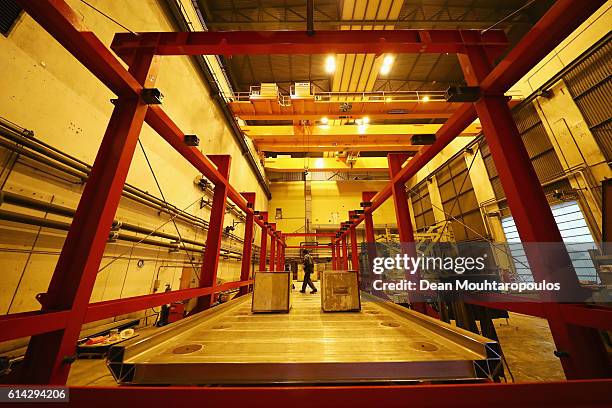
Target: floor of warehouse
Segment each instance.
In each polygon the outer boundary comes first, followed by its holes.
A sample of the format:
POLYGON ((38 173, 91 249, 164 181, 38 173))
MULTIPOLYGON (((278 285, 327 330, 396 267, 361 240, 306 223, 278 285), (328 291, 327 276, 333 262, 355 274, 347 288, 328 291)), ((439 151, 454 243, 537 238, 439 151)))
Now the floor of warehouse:
MULTIPOLYGON (((510 312, 510 319, 496 319, 495 324, 500 341, 508 363, 516 382, 565 380, 560 362, 553 354, 554 346, 546 320, 539 318, 510 312)), ((77 386, 117 386, 103 360, 95 359, 80 359, 73 364, 68 381, 68 385, 77 386)), ((297 281, 293 296, 299 296, 314 297, 319 295, 301 294, 296 291, 302 286, 297 281)), ((293 312, 299 307, 305 302, 294 302, 293 312)), ((157 330, 151 327, 140 330, 148 332, 157 330)))

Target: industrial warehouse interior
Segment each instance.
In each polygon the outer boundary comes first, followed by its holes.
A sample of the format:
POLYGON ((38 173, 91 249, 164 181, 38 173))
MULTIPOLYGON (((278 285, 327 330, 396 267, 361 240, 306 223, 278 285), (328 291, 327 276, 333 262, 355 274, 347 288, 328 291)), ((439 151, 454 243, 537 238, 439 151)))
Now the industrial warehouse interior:
POLYGON ((51 402, 80 406, 152 404, 271 407, 381 406, 612 407, 612 43, 612 0, 1 0, 0 13, 0 403, 51 402))

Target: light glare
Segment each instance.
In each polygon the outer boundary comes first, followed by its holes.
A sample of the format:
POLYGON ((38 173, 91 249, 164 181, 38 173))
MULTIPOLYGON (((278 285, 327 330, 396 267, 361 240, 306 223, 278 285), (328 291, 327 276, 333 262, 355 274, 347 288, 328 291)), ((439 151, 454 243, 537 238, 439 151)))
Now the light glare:
POLYGON ((326 59, 325 65, 325 69, 327 73, 333 73, 335 70, 336 66, 335 61, 335 57, 330 55, 326 59))

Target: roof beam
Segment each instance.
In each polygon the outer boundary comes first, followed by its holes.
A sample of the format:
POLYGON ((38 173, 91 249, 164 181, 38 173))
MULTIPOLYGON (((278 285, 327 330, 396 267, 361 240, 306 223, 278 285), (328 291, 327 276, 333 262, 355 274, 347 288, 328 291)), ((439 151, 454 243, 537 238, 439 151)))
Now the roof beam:
POLYGON ((156 48, 156 55, 225 55, 248 54, 312 54, 415 53, 458 53, 465 52, 465 46, 485 46, 492 56, 500 55, 505 51, 509 44, 504 32, 500 30, 490 30, 482 34, 480 30, 363 30, 337 31, 317 31, 315 35, 310 36, 304 31, 240 31, 218 32, 171 32, 119 33, 115 35, 111 48, 123 57, 129 57, 136 48, 156 48))

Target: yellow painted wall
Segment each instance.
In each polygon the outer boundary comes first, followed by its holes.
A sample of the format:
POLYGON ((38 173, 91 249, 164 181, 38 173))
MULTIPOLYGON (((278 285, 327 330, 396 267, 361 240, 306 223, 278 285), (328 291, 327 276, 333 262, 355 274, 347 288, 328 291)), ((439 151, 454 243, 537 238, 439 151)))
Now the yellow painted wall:
MULTIPOLYGON (((23 14, 8 37, 0 36, 0 116, 34 131, 37 138, 88 163, 93 162, 113 108, 109 100, 115 96, 27 15, 23 14)), ((185 133, 199 135, 201 151, 206 154, 231 154, 233 158, 230 179, 238 191, 253 191, 257 192, 256 209, 267 210, 267 199, 233 137, 221 112, 211 98, 195 64, 188 57, 163 57, 157 85, 165 96, 164 109, 185 133)), ((0 314, 40 309, 40 305, 34 300, 34 294, 45 291, 55 266, 65 235, 56 231, 21 226, 13 223, 0 222, 0 264, 3 278, 0 287, 0 314)), ((99 272, 91 302, 150 293, 153 281, 157 276, 161 282, 161 291, 168 282, 177 290, 182 268, 187 259, 184 253, 172 254, 165 249, 143 246, 133 249, 124 242, 108 244, 102 266, 121 253, 124 257, 99 272), (136 266, 137 259, 145 259, 145 265, 141 269, 136 266)), ((141 138, 167 200, 181 209, 193 203, 187 210, 205 219, 209 218, 208 209, 200 210, 197 202, 202 194, 193 182, 199 173, 145 124, 141 138)), ((6 182, 4 189, 76 209, 82 187, 59 181, 18 163, 6 182)), ((134 31, 172 31, 176 30, 159 0, 102 1, 94 0, 90 2, 134 31)), ((70 4, 82 18, 82 22, 109 46, 115 32, 123 30, 78 0, 68 0, 70 4)), ((116 218, 155 229, 168 220, 168 216, 162 215, 123 198, 116 218)), ((128 182, 159 197, 159 193, 141 151, 137 148, 128 176, 128 182)), ((239 278, 240 261, 221 261, 219 277, 228 280, 239 278)), ((180 223, 181 236, 204 241, 205 232, 180 223)), ((2 209, 25 212, 47 218, 58 218, 38 211, 28 211, 3 204, 2 209)), ((174 226, 169 222, 159 230, 175 234, 174 226)), ((236 227, 235 235, 242 236, 244 232, 242 223, 236 227)), ((241 250, 241 245, 227 240, 224 244, 241 250)), ((7 152, 0 149, 0 163, 5 163, 7 152)), ((226 215, 225 225, 231 224, 231 215, 226 215)))
MULTIPOLYGON (((362 191, 379 191, 386 185, 387 181, 315 181, 311 181, 312 201, 312 228, 324 228, 339 227, 340 222, 348 220, 348 210, 360 209, 361 195, 362 191)), ((282 208, 283 220, 276 220, 278 229, 287 232, 304 231, 304 182, 277 182, 271 183, 272 199, 269 203, 269 208, 272 213, 278 208, 282 208)), ((392 200, 387 200, 374 214, 375 227, 396 226, 395 213, 392 200)), ((288 243, 295 246, 305 239, 300 238, 289 238, 288 243)))

